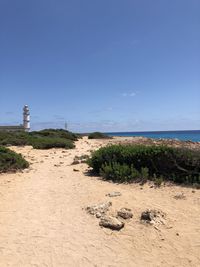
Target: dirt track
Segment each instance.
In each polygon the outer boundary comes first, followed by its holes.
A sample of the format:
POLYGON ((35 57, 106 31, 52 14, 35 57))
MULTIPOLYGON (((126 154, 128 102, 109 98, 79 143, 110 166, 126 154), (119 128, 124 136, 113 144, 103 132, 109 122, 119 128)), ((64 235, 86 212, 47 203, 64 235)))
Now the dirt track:
POLYGON ((102 181, 94 177, 90 177, 84 174, 87 168, 86 164, 71 166, 74 156, 89 153, 89 150, 99 147, 102 141, 87 140, 84 138, 77 142, 76 149, 69 150, 64 153, 62 149, 45 151, 35 150, 29 147, 14 149, 26 156, 27 160, 33 163, 30 168, 22 173, 0 175, 0 266, 59 266, 127 266, 153 266, 200 266, 200 214, 200 191, 184 188, 177 186, 155 189, 145 184, 142 190, 140 185, 118 185, 102 181), (132 209, 134 216, 120 232, 114 232, 108 229, 99 228, 98 219, 87 214, 84 209, 88 205, 108 200, 113 202, 111 213, 122 207, 127 207, 132 209), (166 225, 160 225, 157 229, 151 226, 147 226, 140 223, 140 214, 147 208, 153 208, 160 209, 167 214, 166 225), (120 191, 123 195, 112 199, 104 195, 113 191, 120 191), (173 196, 184 192, 186 199, 175 200, 173 196), (80 172, 73 172, 74 167, 80 172))

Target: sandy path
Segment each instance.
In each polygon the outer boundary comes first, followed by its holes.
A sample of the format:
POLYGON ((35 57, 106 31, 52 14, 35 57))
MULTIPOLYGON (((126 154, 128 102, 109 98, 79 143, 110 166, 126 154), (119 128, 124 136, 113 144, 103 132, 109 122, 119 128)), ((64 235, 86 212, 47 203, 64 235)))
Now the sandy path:
POLYGON ((22 173, 0 175, 0 266, 99 266, 200 266, 200 191, 174 186, 157 189, 152 188, 148 185, 143 186, 143 190, 140 185, 118 185, 106 182, 84 175, 84 172, 87 168, 86 164, 71 166, 74 156, 88 153, 92 149, 100 145, 102 141, 87 141, 85 138, 77 142, 77 148, 63 153, 63 150, 36 151, 29 147, 14 149, 23 154, 32 164, 30 170, 26 170, 22 173), (113 232, 107 229, 101 229, 98 224, 98 220, 85 212, 84 208, 88 205, 100 202, 110 199, 113 203, 111 213, 124 206, 132 209, 135 217, 125 224, 125 228, 118 232, 113 232), (141 212, 147 208, 158 208, 167 214, 166 225, 162 225, 155 229, 154 227, 141 224, 139 220, 141 212), (120 191, 122 196, 115 198, 106 197, 105 194, 113 191, 120 191), (172 197, 183 192, 186 196, 186 200, 177 200, 172 197), (73 172, 74 168, 79 169, 81 172, 73 172))

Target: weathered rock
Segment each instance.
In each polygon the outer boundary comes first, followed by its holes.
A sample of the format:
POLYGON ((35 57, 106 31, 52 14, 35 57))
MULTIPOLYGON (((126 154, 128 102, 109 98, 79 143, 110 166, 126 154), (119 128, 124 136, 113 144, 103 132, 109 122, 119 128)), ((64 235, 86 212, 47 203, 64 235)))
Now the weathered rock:
POLYGON ((131 209, 125 208, 121 208, 123 209, 120 209, 117 213, 118 216, 124 219, 129 219, 133 217, 133 212, 132 214, 131 209))
POLYGON ((86 207, 86 211, 90 214, 92 215, 96 215, 100 217, 108 211, 110 206, 112 206, 112 202, 106 202, 104 203, 96 204, 86 207))
POLYGON ((75 172, 79 172, 79 170, 74 168, 73 171, 75 172))
POLYGON ((121 193, 119 192, 112 192, 107 194, 106 195, 106 196, 113 197, 121 196, 121 193))
POLYGON ((151 224, 157 223, 161 223, 164 224, 165 215, 162 211, 156 210, 151 210, 147 209, 146 211, 142 212, 141 216, 141 220, 151 224))
POLYGON ((141 220, 148 221, 154 220, 153 219, 154 215, 153 211, 147 210, 143 212, 142 212, 141 216, 141 220))
POLYGON ((72 165, 76 165, 80 163, 79 160, 74 160, 72 163, 72 165))
POLYGON ((105 216, 103 217, 102 217, 99 223, 99 225, 103 227, 112 229, 113 230, 119 230, 123 228, 124 226, 124 222, 122 222, 118 219, 116 217, 110 216, 105 216))

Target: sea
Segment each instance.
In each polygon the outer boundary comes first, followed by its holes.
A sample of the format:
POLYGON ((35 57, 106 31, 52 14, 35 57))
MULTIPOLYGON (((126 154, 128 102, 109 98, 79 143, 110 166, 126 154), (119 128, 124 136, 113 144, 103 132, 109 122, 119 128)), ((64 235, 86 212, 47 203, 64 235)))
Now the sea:
POLYGON ((200 142, 200 130, 184 130, 180 131, 152 131, 146 132, 148 131, 142 132, 113 132, 105 133, 110 136, 115 136, 130 137, 139 136, 151 138, 160 139, 160 138, 165 139, 174 139, 178 140, 187 141, 189 140, 195 142, 200 142))

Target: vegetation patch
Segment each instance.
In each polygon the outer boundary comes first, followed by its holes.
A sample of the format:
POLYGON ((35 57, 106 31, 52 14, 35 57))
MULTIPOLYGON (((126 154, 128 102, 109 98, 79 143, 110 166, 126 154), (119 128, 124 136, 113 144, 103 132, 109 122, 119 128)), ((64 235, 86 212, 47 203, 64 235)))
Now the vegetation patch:
POLYGON ((162 146, 129 145, 112 145, 100 149, 94 152, 88 162, 89 165, 95 173, 101 175, 104 179, 119 182, 146 181, 147 179, 155 181, 159 186, 164 180, 174 181, 172 182, 191 184, 195 183, 200 184, 200 151, 195 151, 187 149, 162 146))
POLYGON ((14 146, 21 146, 28 145, 29 143, 29 134, 25 132, 20 131, 18 132, 6 132, 0 131, 0 145, 5 146, 11 145, 14 146))
POLYGON ((95 132, 93 133, 92 133, 88 135, 88 139, 111 139, 111 137, 100 132, 95 132))
POLYGON ((70 149, 74 148, 74 145, 72 140, 62 138, 44 137, 33 137, 30 143, 33 147, 33 148, 38 149, 44 149, 57 148, 61 148, 70 149))
POLYGON ((13 145, 14 146, 19 146, 30 145, 37 149, 61 148, 69 149, 74 147, 74 141, 78 140, 79 136, 71 132, 61 129, 44 129, 46 130, 39 131, 29 132, 31 133, 24 132, 18 131, 20 132, 0 132, 0 145, 5 146, 13 145))
POLYGON ((28 168, 29 166, 29 164, 21 155, 14 152, 7 148, 1 147, 0 148, 0 173, 5 172, 12 171, 16 171, 22 169, 28 168))
POLYGON ((30 136, 36 137, 40 136, 38 137, 45 137, 58 138, 62 138, 74 141, 77 141, 80 136, 71 132, 61 129, 43 129, 45 130, 38 131, 34 131, 29 133, 30 136))

